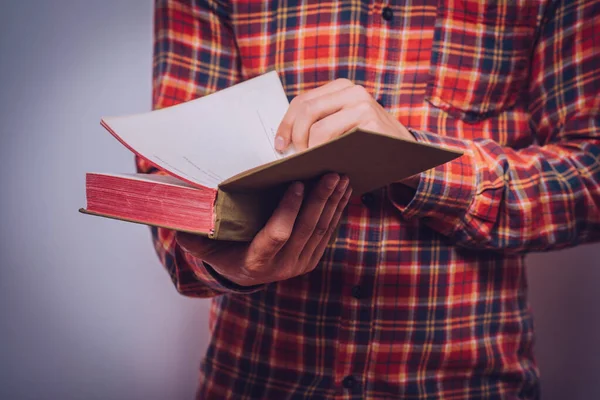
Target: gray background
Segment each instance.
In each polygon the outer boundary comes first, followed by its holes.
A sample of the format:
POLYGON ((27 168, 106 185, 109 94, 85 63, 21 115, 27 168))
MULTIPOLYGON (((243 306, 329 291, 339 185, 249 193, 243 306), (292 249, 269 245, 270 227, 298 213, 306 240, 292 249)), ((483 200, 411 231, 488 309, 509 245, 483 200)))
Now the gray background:
MULTIPOLYGON (((84 175, 86 171, 120 172, 133 170, 132 155, 99 126, 100 116, 147 111, 150 105, 152 3, 148 0, 59 0, 0 0, 0 229, 0 399, 181 399, 193 397, 199 360, 207 344, 207 301, 183 298, 176 293, 153 253, 147 227, 79 215, 76 210, 84 204, 84 175)), ((600 245, 589 245, 573 250, 530 257, 531 300, 537 320, 538 338, 537 352, 543 376, 544 399, 600 399, 600 313, 597 307, 600 296, 595 290, 600 273, 600 245)))

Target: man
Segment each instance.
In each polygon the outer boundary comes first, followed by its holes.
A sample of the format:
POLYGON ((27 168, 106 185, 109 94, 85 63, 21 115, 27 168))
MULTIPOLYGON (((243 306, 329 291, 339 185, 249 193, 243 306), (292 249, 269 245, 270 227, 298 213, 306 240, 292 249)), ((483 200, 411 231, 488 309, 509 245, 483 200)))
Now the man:
MULTIPOLYGON (((357 126, 411 140, 443 146, 465 152, 461 158, 358 198, 351 196, 351 182, 336 174, 325 175, 311 191, 298 182, 292 184, 268 223, 251 243, 218 243, 161 229, 153 230, 157 252, 181 294, 214 298, 210 320, 211 342, 201 366, 198 399, 350 399, 385 398, 422 399, 538 399, 539 375, 533 353, 534 330, 527 298, 524 253, 568 247, 600 239, 600 3, 576 0, 498 1, 494 0, 381 2, 173 0, 157 2, 155 20, 154 107, 161 108, 202 96, 276 68, 292 103, 278 131, 277 149, 312 147, 357 126)), ((138 159, 139 170, 154 172, 148 165, 138 159)))

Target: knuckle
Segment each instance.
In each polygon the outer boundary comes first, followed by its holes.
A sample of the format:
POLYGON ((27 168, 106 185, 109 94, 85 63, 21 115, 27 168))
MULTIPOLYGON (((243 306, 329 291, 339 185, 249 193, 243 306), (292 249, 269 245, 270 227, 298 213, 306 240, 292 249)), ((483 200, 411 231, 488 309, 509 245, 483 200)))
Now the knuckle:
POLYGON ((315 110, 315 106, 314 101, 306 101, 301 104, 300 113, 306 116, 311 116, 314 114, 315 110))
POLYGON ((243 267, 246 272, 251 273, 262 269, 262 266, 265 264, 269 257, 267 256, 266 252, 258 250, 247 253, 245 258, 243 261, 243 267))
POLYGON ((370 98, 370 96, 368 92, 364 86, 360 85, 354 85, 352 88, 353 93, 359 98, 363 99, 368 98, 370 98))
POLYGON ((371 112, 373 108, 369 101, 362 101, 357 104, 357 111, 361 113, 361 114, 365 114, 371 112))
POLYGON ((276 245, 280 245, 284 243, 288 240, 290 235, 288 231, 280 228, 270 228, 272 229, 268 229, 266 233, 266 237, 270 243, 271 244, 276 245))
POLYGON ((292 126, 293 119, 292 118, 290 115, 285 115, 285 116, 281 122, 280 126, 288 128, 292 126))
POLYGON ((249 255, 245 258, 244 262, 239 271, 241 273, 246 276, 251 277, 255 277, 258 273, 264 269, 266 259, 265 255, 259 254, 255 254, 253 255, 249 255))
POLYGON ((294 131, 291 138, 292 142, 298 151, 299 150, 303 150, 308 147, 309 137, 308 133, 301 133, 297 131, 299 130, 294 130, 294 131))
POLYGON ((296 226, 295 229, 297 233, 298 234, 303 237, 309 236, 312 232, 313 231, 313 227, 308 224, 303 222, 299 222, 296 226))
POLYGON ((342 210, 336 210, 336 211, 333 216, 330 225, 328 227, 326 235, 329 237, 333 234, 337 227, 339 222, 339 217, 341 216, 342 210))
POLYGON ((323 237, 324 235, 328 233, 328 227, 326 226, 317 226, 315 229, 313 234, 318 237, 323 237))
POLYGON ((245 265, 246 275, 252 276, 256 274, 256 273, 262 269, 260 267, 262 263, 256 259, 251 259, 253 260, 248 260, 245 265))
POLYGON ((339 78, 335 80, 337 82, 344 85, 350 86, 354 85, 354 82, 346 78, 339 78))
POLYGON ((309 131, 310 136, 320 136, 323 131, 323 123, 321 122, 322 120, 315 122, 310 128, 309 131))
POLYGON ((290 106, 296 107, 300 105, 304 102, 304 96, 301 94, 292 99, 290 102, 290 106))

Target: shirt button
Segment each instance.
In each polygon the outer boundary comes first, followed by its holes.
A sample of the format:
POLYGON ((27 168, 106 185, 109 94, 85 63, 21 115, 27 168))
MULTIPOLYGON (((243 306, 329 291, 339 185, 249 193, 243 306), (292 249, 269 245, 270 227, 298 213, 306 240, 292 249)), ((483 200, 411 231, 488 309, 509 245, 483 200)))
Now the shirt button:
POLYGON ((393 11, 390 7, 386 6, 387 7, 384 7, 382 11, 382 15, 383 19, 387 21, 391 21, 393 18, 393 11))
POLYGON ((351 292, 353 297, 357 299, 361 299, 362 295, 361 291, 361 287, 357 285, 357 286, 352 287, 352 288, 351 292))
POLYGON ((365 207, 369 207, 373 206, 375 202, 375 198, 373 194, 371 193, 365 193, 361 198, 361 200, 363 204, 365 207))
POLYGON ((352 376, 347 376, 343 379, 342 383, 343 387, 347 389, 352 389, 356 386, 357 382, 355 378, 352 376))

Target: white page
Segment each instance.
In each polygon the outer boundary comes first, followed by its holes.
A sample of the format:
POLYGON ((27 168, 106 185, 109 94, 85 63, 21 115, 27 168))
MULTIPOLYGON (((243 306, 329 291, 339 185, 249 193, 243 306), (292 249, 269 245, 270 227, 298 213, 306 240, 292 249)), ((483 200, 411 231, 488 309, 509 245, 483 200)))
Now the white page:
POLYGON ((119 137, 135 151, 163 169, 191 182, 213 188, 226 179, 244 171, 283 157, 274 150, 274 139, 276 131, 289 105, 277 73, 273 71, 202 98, 153 112, 122 117, 103 118, 104 123, 119 137))
POLYGON ((110 177, 123 178, 145 182, 152 183, 158 183, 166 185, 173 186, 188 188, 196 190, 198 189, 194 186, 170 175, 146 174, 142 173, 93 173, 93 175, 109 176, 110 177))

